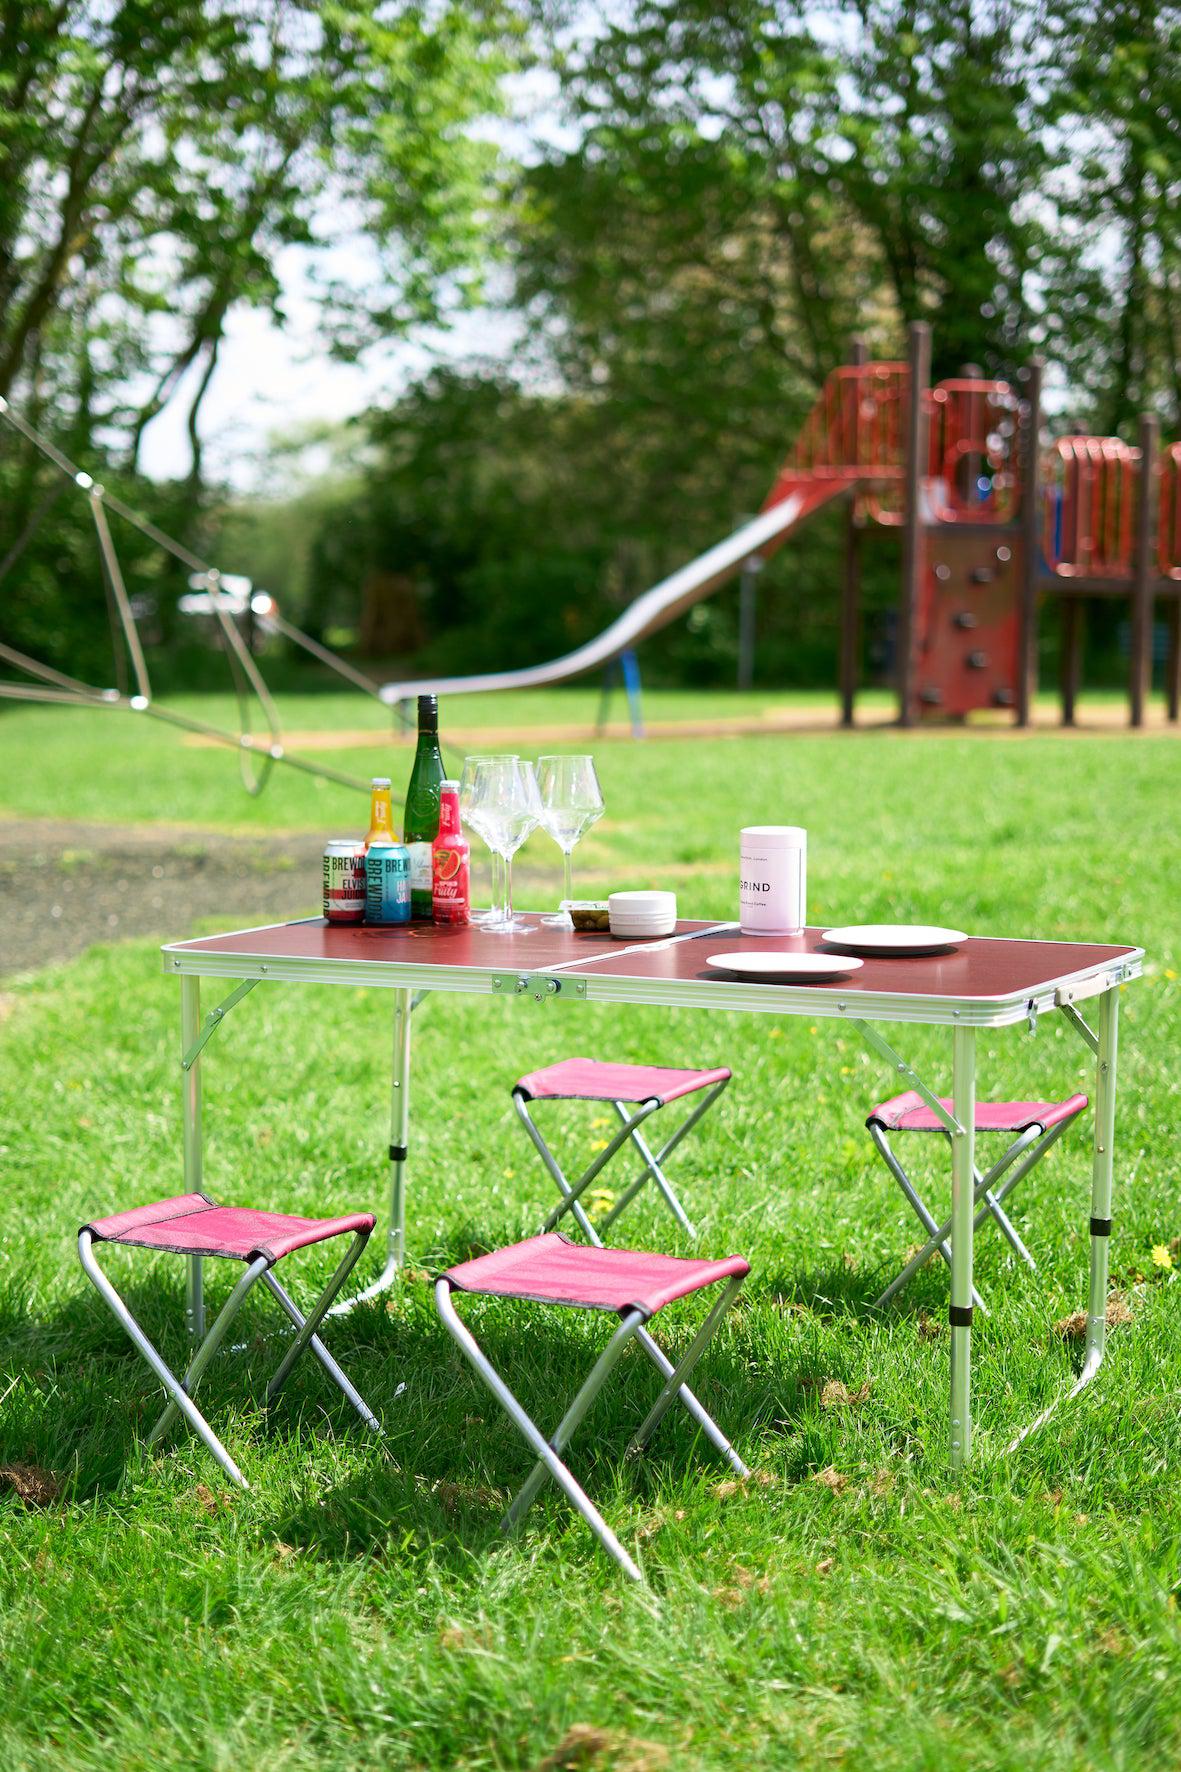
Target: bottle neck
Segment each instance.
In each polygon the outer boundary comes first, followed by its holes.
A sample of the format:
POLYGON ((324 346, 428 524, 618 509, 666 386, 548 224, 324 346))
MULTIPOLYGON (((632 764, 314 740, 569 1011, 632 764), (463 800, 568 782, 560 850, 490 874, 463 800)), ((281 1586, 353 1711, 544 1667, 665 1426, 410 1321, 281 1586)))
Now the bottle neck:
POLYGON ((443 791, 440 796, 439 836, 453 839, 461 836, 458 791, 443 791))

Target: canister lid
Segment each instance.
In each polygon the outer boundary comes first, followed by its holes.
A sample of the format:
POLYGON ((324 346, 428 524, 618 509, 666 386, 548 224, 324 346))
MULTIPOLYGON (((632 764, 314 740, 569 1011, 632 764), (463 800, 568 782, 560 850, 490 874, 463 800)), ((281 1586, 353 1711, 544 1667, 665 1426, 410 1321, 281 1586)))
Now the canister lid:
POLYGON ((633 917, 675 914, 676 893, 668 890, 627 890, 611 893, 608 898, 609 910, 633 917))
POLYGON ((749 838, 770 849, 799 849, 806 846, 807 833, 803 827, 780 825, 758 825, 743 828, 741 834, 744 839, 749 838))

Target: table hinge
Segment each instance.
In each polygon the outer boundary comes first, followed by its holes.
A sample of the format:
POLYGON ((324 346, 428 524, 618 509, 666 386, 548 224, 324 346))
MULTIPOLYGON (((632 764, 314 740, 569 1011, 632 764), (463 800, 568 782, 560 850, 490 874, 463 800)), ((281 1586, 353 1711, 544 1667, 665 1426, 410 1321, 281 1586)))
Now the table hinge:
POLYGON ((540 973, 504 973, 492 975, 491 988, 495 994, 506 996, 529 996, 535 1001, 586 999, 587 990, 586 979, 540 973))

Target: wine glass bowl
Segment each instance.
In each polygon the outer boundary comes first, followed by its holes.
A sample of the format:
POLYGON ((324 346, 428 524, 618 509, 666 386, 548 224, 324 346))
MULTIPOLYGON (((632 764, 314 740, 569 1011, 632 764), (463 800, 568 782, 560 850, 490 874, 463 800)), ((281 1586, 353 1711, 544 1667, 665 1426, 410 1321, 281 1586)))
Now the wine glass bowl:
POLYGON ((504 887, 501 914, 486 926, 500 933, 525 933, 531 926, 513 917, 511 894, 512 857, 540 821, 541 807, 532 766, 515 755, 499 755, 476 760, 470 790, 468 815, 472 825, 504 863, 504 887))
MULTIPOLYGON (((592 757, 588 755, 562 754, 541 756, 536 765, 537 786, 540 808, 538 822, 562 851, 564 863, 564 901, 572 899, 572 851, 586 831, 603 815, 604 800, 592 757)), ((568 928, 573 926, 567 910, 542 920, 549 925, 568 928)))

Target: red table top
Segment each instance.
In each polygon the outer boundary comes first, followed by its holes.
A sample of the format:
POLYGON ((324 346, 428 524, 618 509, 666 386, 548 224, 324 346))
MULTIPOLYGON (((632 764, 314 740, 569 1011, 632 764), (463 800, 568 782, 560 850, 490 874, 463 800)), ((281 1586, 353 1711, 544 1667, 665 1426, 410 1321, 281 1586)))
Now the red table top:
MULTIPOLYGON (((475 971, 547 973, 638 981, 735 984, 734 974, 718 973, 704 964, 707 952, 824 951, 821 929, 810 929, 798 938, 741 937, 736 926, 680 920, 675 942, 644 944, 547 928, 531 917, 528 934, 505 936, 475 928, 449 929, 420 924, 389 927, 328 925, 318 918, 168 944, 165 954, 334 964, 357 963, 366 970, 399 964, 475 971)), ((1140 955, 1133 946, 977 937, 965 940, 954 952, 930 956, 866 958, 857 973, 829 985, 754 985, 758 991, 807 989, 833 992, 845 998, 872 993, 988 1002, 1028 994, 1140 955)))

